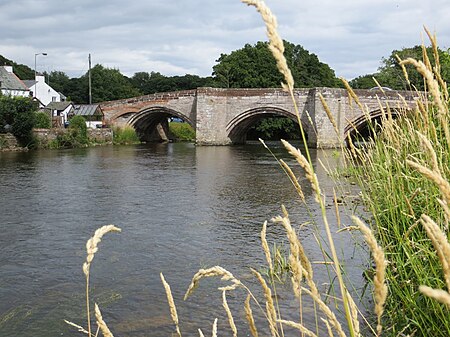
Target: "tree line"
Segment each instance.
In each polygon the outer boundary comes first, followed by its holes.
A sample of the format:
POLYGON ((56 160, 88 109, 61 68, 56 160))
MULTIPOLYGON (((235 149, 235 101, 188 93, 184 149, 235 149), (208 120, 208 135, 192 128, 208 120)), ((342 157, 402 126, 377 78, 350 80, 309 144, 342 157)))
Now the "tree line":
MULTIPOLYGON (((229 54, 221 54, 213 67, 211 76, 203 77, 196 75, 188 74, 181 76, 166 76, 158 72, 137 72, 131 78, 122 74, 119 69, 108 68, 98 64, 91 69, 92 89, 92 99, 94 103, 111 100, 121 99, 160 92, 194 89, 198 87, 243 88, 258 88, 279 87, 283 79, 277 69, 276 64, 268 48, 268 43, 260 41, 253 45, 245 44, 243 48, 233 51, 229 54)), ((350 84, 353 88, 368 89, 375 86, 374 78, 383 86, 393 89, 407 89, 416 88, 420 90, 424 88, 423 80, 411 67, 407 67, 410 82, 408 84, 398 63, 396 55, 403 59, 409 57, 419 59, 423 58, 421 45, 392 51, 390 56, 382 59, 380 67, 376 73, 363 75, 351 80, 350 84)), ((342 87, 342 83, 336 76, 334 70, 320 60, 315 54, 311 53, 299 45, 284 40, 286 59, 291 70, 297 87, 342 87)), ((44 74, 49 84, 56 90, 62 93, 75 103, 83 104, 89 102, 88 73, 78 78, 71 78, 62 71, 52 71, 44 74)), ((19 78, 25 80, 34 78, 34 71, 26 65, 18 64, 0 55, 0 64, 13 65, 14 71, 19 78)), ((438 50, 441 66, 441 72, 445 81, 450 80, 450 57, 447 51, 438 50)), ((426 48, 432 64, 435 60, 432 51, 426 48)))

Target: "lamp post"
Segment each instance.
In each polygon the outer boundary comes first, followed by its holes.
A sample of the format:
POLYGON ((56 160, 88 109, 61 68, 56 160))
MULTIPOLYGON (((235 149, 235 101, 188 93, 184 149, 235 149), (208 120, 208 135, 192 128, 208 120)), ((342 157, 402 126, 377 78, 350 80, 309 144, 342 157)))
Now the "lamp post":
MULTIPOLYGON (((34 59, 35 65, 34 63, 35 78, 35 82, 36 80, 37 74, 37 70, 36 63, 38 54, 39 55, 47 56, 47 53, 43 52, 44 53, 35 53, 34 56, 35 57, 34 59)), ((36 82, 35 84, 34 97, 36 97, 36 82)))

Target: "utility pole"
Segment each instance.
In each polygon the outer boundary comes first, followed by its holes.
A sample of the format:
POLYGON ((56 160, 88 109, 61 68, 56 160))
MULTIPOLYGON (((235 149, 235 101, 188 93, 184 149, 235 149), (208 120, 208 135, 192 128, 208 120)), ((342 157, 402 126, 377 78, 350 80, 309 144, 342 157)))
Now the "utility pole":
POLYGON ((88 74, 89 82, 89 104, 92 104, 92 97, 91 80, 91 54, 89 54, 89 70, 88 74))

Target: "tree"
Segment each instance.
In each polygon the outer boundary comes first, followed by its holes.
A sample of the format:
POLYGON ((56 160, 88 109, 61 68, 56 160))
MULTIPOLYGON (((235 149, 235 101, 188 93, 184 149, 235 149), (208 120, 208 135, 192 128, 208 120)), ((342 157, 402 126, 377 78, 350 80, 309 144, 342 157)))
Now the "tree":
MULTIPOLYGON (((284 80, 277 68, 276 63, 268 47, 268 43, 259 41, 254 45, 247 44, 241 49, 232 52, 228 55, 223 53, 216 62, 219 62, 213 68, 213 76, 219 87, 244 87, 255 88, 280 87, 281 82, 284 80)), ((333 87, 340 86, 340 82, 336 77, 334 71, 327 65, 321 62, 315 54, 311 54, 301 46, 284 41, 285 51, 285 56, 293 75, 296 87, 303 87, 326 86, 333 87)))
MULTIPOLYGON (((105 101, 121 99, 138 96, 141 94, 131 83, 130 79, 125 76, 117 69, 107 68, 97 64, 91 70, 92 94, 92 102, 95 103, 105 101)), ((66 83, 63 75, 59 74, 59 78, 65 85, 66 95, 70 97, 75 103, 86 104, 89 102, 89 86, 88 73, 87 73, 79 78, 73 78, 67 83, 66 83)))
MULTIPOLYGON (((366 75, 358 77, 349 82, 353 88, 367 89, 375 86, 375 82, 371 79, 373 77, 383 86, 398 90, 408 90, 413 89, 424 90, 425 87, 423 78, 412 65, 406 65, 406 69, 410 83, 409 85, 405 77, 396 55, 402 59, 412 58, 418 60, 423 60, 423 47, 417 45, 410 48, 404 48, 400 50, 393 50, 390 56, 382 59, 382 63, 377 73, 370 75, 366 75)), ((450 79, 450 57, 447 51, 444 51, 438 48, 438 52, 441 75, 447 83, 450 79)), ((426 52, 431 63, 434 67, 435 61, 435 57, 431 47, 427 47, 426 52)))
POLYGON ((215 86, 214 80, 210 77, 203 78, 196 75, 187 74, 183 76, 176 76, 168 77, 163 75, 158 72, 151 72, 150 74, 146 72, 139 72, 134 74, 134 75, 130 80, 134 87, 144 94, 151 94, 161 92, 196 89, 196 88, 206 86, 215 86))
POLYGON ((49 73, 51 74, 44 73, 44 74, 48 79, 48 83, 52 88, 68 97, 69 94, 70 82, 70 79, 67 74, 61 71, 53 71, 49 73))
POLYGON ((35 112, 37 109, 37 103, 27 97, 20 97, 0 96, 0 129, 4 130, 7 125, 9 126, 11 132, 22 146, 28 146, 32 145, 33 141, 32 129, 35 123, 35 112))

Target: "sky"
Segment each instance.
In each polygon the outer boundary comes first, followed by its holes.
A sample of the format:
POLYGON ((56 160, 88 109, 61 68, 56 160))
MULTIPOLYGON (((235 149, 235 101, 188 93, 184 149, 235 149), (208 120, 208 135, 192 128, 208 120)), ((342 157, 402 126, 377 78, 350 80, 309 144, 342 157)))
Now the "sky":
MULTIPOLYGON (((37 72, 63 71, 70 77, 80 77, 89 70, 88 55, 91 54, 92 65, 99 64, 109 68, 119 69, 122 74, 132 77, 135 72, 158 72, 167 76, 191 74, 209 76, 219 56, 241 48, 247 43, 254 44, 258 41, 266 41, 265 28, 261 18, 254 7, 249 7, 237 0, 35 0, 0 0, 0 55, 34 69, 36 63, 37 72)), ((277 18, 280 36, 284 39, 302 46, 332 68, 338 76, 349 80, 358 76, 376 72, 383 57, 389 57, 392 51, 421 44, 424 39, 424 26, 437 35, 439 47, 446 50, 450 45, 450 0, 265 0, 277 18)))

